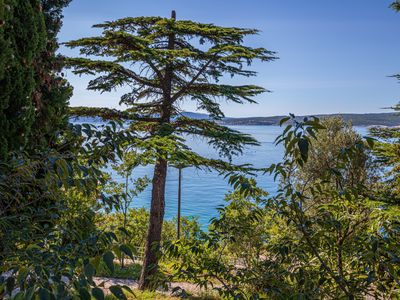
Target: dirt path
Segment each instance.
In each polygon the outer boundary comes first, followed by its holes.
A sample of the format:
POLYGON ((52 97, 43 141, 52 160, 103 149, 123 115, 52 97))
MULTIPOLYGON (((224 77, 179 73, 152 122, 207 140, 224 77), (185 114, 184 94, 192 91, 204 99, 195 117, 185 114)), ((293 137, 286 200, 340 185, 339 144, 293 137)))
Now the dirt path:
MULTIPOLYGON (((117 285, 125 285, 133 289, 138 289, 138 281, 130 279, 123 279, 103 277, 95 277, 94 279, 95 283, 101 287, 108 292, 110 286, 117 285)), ((203 293, 211 292, 211 290, 207 290, 199 287, 195 284, 186 282, 173 282, 168 285, 170 286, 169 291, 158 291, 170 295, 171 295, 174 288, 179 287, 183 289, 188 293, 195 295, 199 295, 203 293)))

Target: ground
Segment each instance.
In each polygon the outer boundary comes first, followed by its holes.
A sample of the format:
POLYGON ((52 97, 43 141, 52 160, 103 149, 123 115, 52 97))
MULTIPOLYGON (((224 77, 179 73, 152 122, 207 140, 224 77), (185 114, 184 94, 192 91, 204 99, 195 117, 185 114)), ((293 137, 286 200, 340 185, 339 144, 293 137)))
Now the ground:
MULTIPOLYGON (((138 290, 138 280, 106 277, 96 277, 95 280, 96 284, 100 286, 104 289, 107 294, 109 294, 109 287, 115 285, 127 286, 134 291, 135 295, 131 295, 127 294, 128 299, 141 299, 145 300, 149 299, 175 299, 177 300, 181 298, 175 297, 171 295, 171 290, 175 288, 175 287, 179 287, 183 289, 188 293, 194 296, 189 296, 188 299, 197 300, 215 300, 220 298, 214 292, 200 289, 199 287, 194 284, 186 282, 171 282, 169 291, 163 292, 162 291, 156 292, 151 292, 145 291, 143 292, 138 290)), ((115 299, 108 295, 108 300, 115 299)))

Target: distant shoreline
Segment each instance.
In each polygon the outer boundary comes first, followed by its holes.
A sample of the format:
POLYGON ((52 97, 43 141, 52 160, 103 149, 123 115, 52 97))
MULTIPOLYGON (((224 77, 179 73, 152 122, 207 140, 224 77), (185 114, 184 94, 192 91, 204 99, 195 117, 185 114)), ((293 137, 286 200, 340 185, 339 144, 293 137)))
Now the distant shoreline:
MULTIPOLYGON (((391 112, 389 113, 373 113, 357 114, 345 113, 341 114, 337 113, 333 114, 324 114, 312 115, 319 118, 334 117, 342 117, 347 122, 352 122, 353 126, 367 127, 376 126, 385 126, 389 127, 400 126, 400 113, 391 112)), ((239 118, 227 117, 219 122, 220 124, 228 126, 278 126, 281 119, 285 117, 284 115, 280 116, 260 117, 247 117, 239 118)), ((101 122, 101 119, 92 117, 78 117, 76 118, 72 117, 73 122, 85 123, 94 123, 101 122)), ((188 112, 183 112, 182 115, 191 118, 200 120, 201 119, 209 119, 208 115, 200 113, 188 112)), ((310 117, 311 115, 305 116, 296 116, 296 119, 300 121, 305 117, 310 117)))
MULTIPOLYGON (((386 113, 365 113, 361 114, 345 113, 324 114, 320 114, 312 115, 320 118, 333 117, 338 116, 343 118, 347 122, 351 121, 354 126, 361 126, 365 127, 374 126, 387 126, 391 127, 400 125, 400 114, 393 112, 386 113)), ((280 120, 286 116, 282 115, 280 116, 256 117, 238 117, 240 118, 227 117, 219 122, 221 124, 225 125, 238 126, 243 125, 270 126, 274 126, 279 125, 280 120)), ((185 115, 184 116, 196 119, 209 119, 208 115, 199 113, 189 112, 185 112, 181 114, 185 115)), ((301 120, 305 117, 310 117, 311 115, 305 116, 296 116, 296 120, 301 120)))
MULTIPOLYGON (((372 126, 386 126, 391 127, 400 125, 400 115, 397 113, 378 113, 356 114, 326 114, 312 115, 319 118, 336 117, 341 117, 347 122, 352 122, 353 126, 371 127, 372 126)), ((227 118, 221 121, 221 124, 226 125, 245 125, 268 126, 274 126, 279 125, 280 120, 286 116, 273 116, 271 117, 257 117, 235 118, 227 118)), ((296 119, 300 121, 305 117, 310 117, 311 115, 306 116, 296 116, 296 119)))

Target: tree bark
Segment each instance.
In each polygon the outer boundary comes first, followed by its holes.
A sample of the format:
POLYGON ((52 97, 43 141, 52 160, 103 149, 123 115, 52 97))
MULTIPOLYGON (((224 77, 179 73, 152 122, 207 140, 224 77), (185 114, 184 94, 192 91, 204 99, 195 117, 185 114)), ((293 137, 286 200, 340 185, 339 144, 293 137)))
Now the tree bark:
POLYGON ((152 198, 151 202, 149 226, 148 231, 145 249, 144 257, 139 285, 140 290, 149 289, 151 276, 157 272, 159 255, 158 250, 160 245, 165 206, 165 187, 167 171, 167 161, 164 159, 159 159, 155 166, 152 184, 152 198))
POLYGON ((179 173, 178 178, 178 204, 177 223, 177 239, 180 239, 181 218, 181 201, 182 177, 182 170, 181 166, 178 170, 179 173))
MULTIPOLYGON (((127 230, 127 218, 129 207, 128 197, 130 196, 128 194, 129 190, 128 186, 129 180, 129 176, 128 172, 125 176, 125 195, 123 211, 123 227, 126 232, 127 230)), ((124 268, 125 266, 124 255, 125 257, 124 253, 121 253, 121 268, 124 268)), ((127 238, 125 234, 124 235, 124 239, 123 237, 124 244, 127 244, 127 238)))

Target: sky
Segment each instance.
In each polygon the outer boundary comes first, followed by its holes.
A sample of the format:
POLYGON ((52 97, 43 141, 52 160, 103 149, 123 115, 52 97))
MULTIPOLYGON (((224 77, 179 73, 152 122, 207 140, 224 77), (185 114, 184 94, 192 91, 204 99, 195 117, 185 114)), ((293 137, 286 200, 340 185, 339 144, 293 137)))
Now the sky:
MULTIPOLYGON (((236 79, 234 84, 254 84, 262 86, 272 92, 262 94, 256 98, 258 104, 241 105, 223 102, 221 104, 226 116, 238 117, 284 115, 291 113, 298 115, 328 113, 352 113, 385 112, 382 108, 391 106, 400 100, 400 85, 390 75, 400 73, 400 14, 388 8, 392 1, 380 0, 203 0, 112 0, 73 0, 69 7, 64 10, 64 25, 59 37, 60 42, 97 35, 98 31, 90 27, 94 24, 129 16, 169 16, 172 9, 176 10, 178 19, 185 19, 224 26, 255 28, 261 31, 258 35, 244 40, 247 45, 255 47, 263 47, 276 52, 279 59, 272 62, 263 63, 255 62, 250 69, 258 72, 257 77, 236 79)), ((71 100, 71 106, 118 107, 119 98, 123 90, 103 94, 85 90, 90 77, 78 77, 69 70, 65 75, 74 88, 74 95, 71 100)), ((61 47, 60 52, 68 56, 78 56, 78 51, 61 47)), ((195 111, 196 107, 192 103, 182 106, 184 110, 195 111)))

